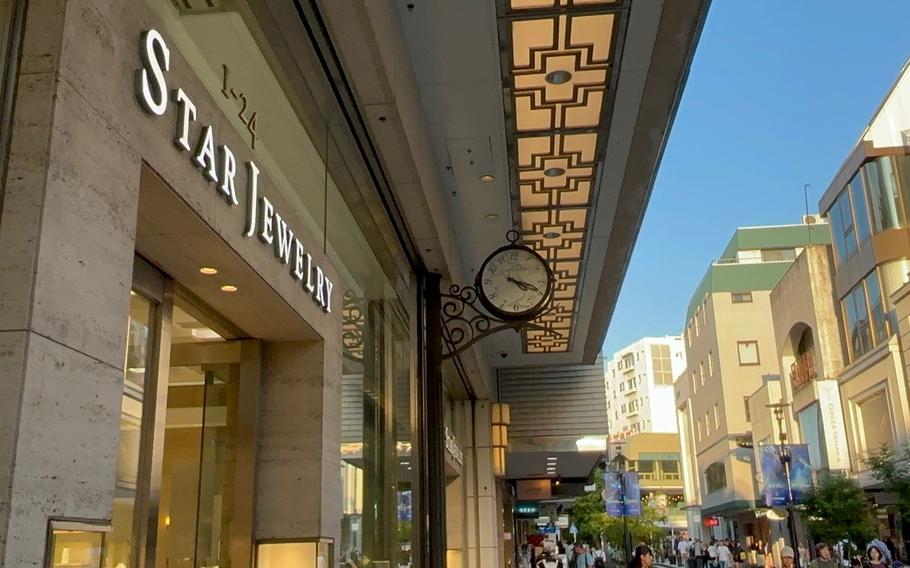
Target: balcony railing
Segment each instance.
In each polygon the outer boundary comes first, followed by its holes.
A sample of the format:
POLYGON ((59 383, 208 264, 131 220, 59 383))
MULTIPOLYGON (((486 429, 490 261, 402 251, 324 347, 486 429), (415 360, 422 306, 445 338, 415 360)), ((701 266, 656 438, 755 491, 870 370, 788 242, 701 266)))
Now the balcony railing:
POLYGON ((811 350, 799 355, 791 366, 790 379, 794 391, 798 391, 808 385, 811 380, 817 378, 814 361, 811 350))

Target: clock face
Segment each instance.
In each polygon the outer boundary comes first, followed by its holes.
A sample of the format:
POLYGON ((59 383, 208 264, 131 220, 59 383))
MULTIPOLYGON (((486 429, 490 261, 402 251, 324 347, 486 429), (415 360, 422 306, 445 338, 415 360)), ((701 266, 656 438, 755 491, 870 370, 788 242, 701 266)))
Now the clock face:
POLYGON ((477 286, 483 303, 490 309, 499 315, 512 318, 524 316, 535 312, 549 299, 552 289, 552 274, 546 262, 537 254, 528 248, 520 246, 507 246, 495 252, 485 261, 477 278, 477 286))

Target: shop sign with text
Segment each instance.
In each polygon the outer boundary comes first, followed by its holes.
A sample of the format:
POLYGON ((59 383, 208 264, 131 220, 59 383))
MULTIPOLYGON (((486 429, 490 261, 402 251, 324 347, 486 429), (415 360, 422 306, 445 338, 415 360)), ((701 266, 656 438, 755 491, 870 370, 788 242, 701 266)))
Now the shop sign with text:
POLYGON ((178 152, 189 153, 189 158, 202 175, 231 206, 240 206, 237 190, 239 169, 245 171, 246 201, 246 222, 242 234, 248 238, 256 237, 266 246, 271 247, 278 262, 289 267, 289 273, 325 312, 330 312, 334 284, 306 250, 294 231, 266 195, 261 194, 259 186, 260 169, 254 161, 247 161, 241 169, 232 151, 226 144, 217 145, 212 125, 197 121, 197 108, 192 99, 182 88, 168 89, 166 73, 170 68, 170 50, 163 37, 157 30, 151 29, 142 34, 140 46, 141 69, 136 72, 136 96, 142 108, 152 116, 162 117, 172 103, 176 108, 176 126, 174 142, 178 152), (191 129, 197 131, 191 144, 191 129))

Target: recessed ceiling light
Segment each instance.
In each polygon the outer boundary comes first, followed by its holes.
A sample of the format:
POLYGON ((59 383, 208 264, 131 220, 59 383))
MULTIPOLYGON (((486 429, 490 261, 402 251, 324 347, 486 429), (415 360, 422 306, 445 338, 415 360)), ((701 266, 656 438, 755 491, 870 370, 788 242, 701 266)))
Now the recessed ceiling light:
POLYGON ((554 239, 560 237, 561 233, 554 231, 550 231, 543 234, 544 238, 550 239, 554 239))
POLYGON ((558 167, 552 167, 545 170, 544 174, 549 177, 557 177, 565 174, 565 169, 558 167))
POLYGON ((218 273, 217 269, 213 267, 204 266, 199 269, 199 272, 205 275, 214 275, 218 273))
POLYGON ((479 179, 483 182, 490 182, 494 181, 495 177, 494 176, 489 174, 484 174, 486 175, 481 175, 479 179))
POLYGON ((489 213, 485 215, 485 218, 489 220, 497 220, 499 217, 499 215, 495 213, 489 213))
POLYGON ((546 74, 545 78, 546 82, 556 85, 560 85, 565 83, 572 79, 572 75, 569 71, 563 70, 556 70, 546 74))
POLYGON ((222 291, 232 293, 237 291, 238 289, 236 286, 232 285, 224 285, 220 287, 222 291))
POLYGON ((546 459, 549 461, 554 461, 558 460, 558 457, 556 456, 548 456, 546 459))

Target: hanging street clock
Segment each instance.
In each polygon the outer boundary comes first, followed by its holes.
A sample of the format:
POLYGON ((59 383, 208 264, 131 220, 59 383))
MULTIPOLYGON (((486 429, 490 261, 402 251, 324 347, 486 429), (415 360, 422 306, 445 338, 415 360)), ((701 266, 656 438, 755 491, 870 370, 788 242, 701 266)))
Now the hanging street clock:
POLYGON ((526 246, 516 244, 518 233, 511 230, 508 236, 510 244, 497 249, 486 258, 476 276, 475 286, 482 304, 494 315, 506 320, 530 320, 540 313, 548 304, 553 293, 554 277, 549 265, 538 253, 526 246))
POLYGON ((531 248, 518 243, 519 233, 511 229, 507 234, 508 244, 492 252, 482 263, 475 280, 474 286, 451 285, 448 294, 442 294, 442 304, 444 359, 455 356, 483 338, 503 330, 511 329, 517 332, 530 329, 540 331, 547 335, 559 336, 557 332, 531 321, 550 310, 555 284, 555 277, 547 261, 531 248))

